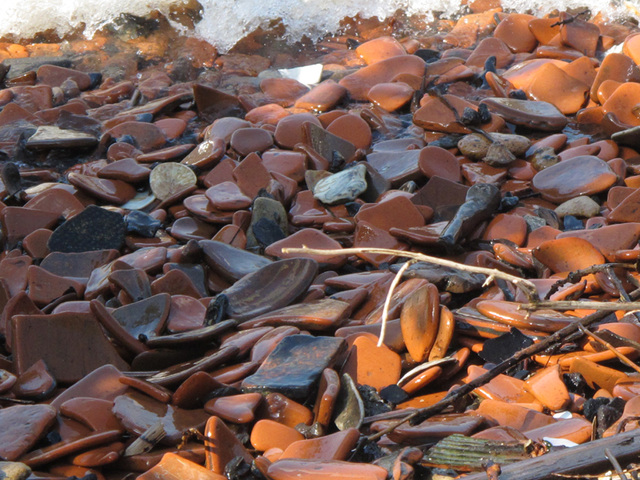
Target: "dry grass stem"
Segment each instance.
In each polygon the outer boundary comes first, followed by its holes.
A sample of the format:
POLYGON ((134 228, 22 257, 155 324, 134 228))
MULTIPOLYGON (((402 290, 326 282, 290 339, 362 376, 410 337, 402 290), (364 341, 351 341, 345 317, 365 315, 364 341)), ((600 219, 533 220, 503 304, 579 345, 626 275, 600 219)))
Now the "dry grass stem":
POLYGON ((578 326, 579 330, 586 335, 591 338, 605 347, 615 355, 619 359, 624 363, 629 366, 637 372, 640 373, 640 367, 623 354, 618 351, 615 347, 603 339, 598 335, 590 331, 581 325, 578 326))
POLYGON ((376 347, 382 347, 386 333, 386 331, 388 320, 388 314, 391 301, 394 291, 401 279, 403 274, 414 261, 410 260, 405 263, 399 270, 393 280, 391 284, 384 303, 381 321, 381 329, 378 342, 376 347))

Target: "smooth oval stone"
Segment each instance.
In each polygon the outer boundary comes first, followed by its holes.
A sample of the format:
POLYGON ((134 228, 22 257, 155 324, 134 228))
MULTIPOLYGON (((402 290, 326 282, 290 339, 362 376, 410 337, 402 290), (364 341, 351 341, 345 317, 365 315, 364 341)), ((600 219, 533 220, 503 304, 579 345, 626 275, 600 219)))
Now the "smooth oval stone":
POLYGON ((262 152, 273 145, 273 137, 271 133, 266 130, 259 128, 241 128, 235 131, 234 131, 230 139, 230 145, 236 152, 242 156, 245 156, 253 152, 262 152))
POLYGON ((251 273, 258 271, 259 269, 272 263, 268 258, 240 249, 228 244, 212 240, 203 240, 198 243, 203 250, 205 261, 209 267, 229 281, 234 282, 251 273))
POLYGON ((110 203, 114 203, 119 205, 124 204, 136 196, 136 190, 129 184, 120 180, 110 180, 72 172, 68 174, 68 179, 70 183, 92 196, 110 203))
POLYGON ((600 213, 600 205, 591 198, 587 196, 579 196, 566 201, 557 207, 555 211, 559 218, 562 218, 567 215, 573 215, 573 216, 589 218, 596 216, 600 213))
POLYGON ((97 174, 101 178, 116 180, 121 180, 126 182, 135 183, 143 181, 149 177, 151 170, 144 166, 140 165, 137 161, 132 158, 125 158, 114 162, 102 168, 97 174))
POLYGON ((260 393, 249 393, 215 398, 210 400, 205 404, 204 408, 207 413, 218 416, 224 420, 234 423, 242 424, 252 422, 255 418, 256 411, 262 401, 263 397, 260 393))
POLYGON ((190 428, 202 429, 210 416, 201 409, 193 410, 186 410, 160 402, 141 393, 134 391, 117 397, 114 401, 113 412, 122 423, 126 430, 138 436, 143 434, 146 430, 161 421, 167 435, 160 442, 166 445, 174 445, 180 441, 183 432, 190 428))
POLYGON ((496 321, 502 323, 521 329, 531 329, 539 331, 552 333, 575 321, 576 317, 562 314, 553 310, 540 310, 532 312, 524 310, 519 310, 519 304, 514 302, 491 300, 484 300, 479 302, 476 306, 479 312, 496 321))
POLYGON ((12 461, 19 458, 33 447, 40 438, 53 424, 57 414, 56 409, 48 405, 18 405, 0 409, 0 455, 3 459, 12 461))
POLYGON ((535 129, 549 131, 560 131, 569 121, 556 107, 549 103, 541 101, 535 101, 506 98, 489 98, 483 100, 480 104, 486 104, 491 112, 501 116, 507 121, 516 125, 521 125, 535 129))
POLYGON ((323 203, 331 205, 355 200, 361 194, 367 189, 367 184, 366 179, 367 169, 362 163, 354 167, 346 169, 333 175, 324 178, 317 182, 313 190, 315 198, 323 203))
POLYGON ((195 373, 185 380, 176 390, 172 397, 172 403, 178 407, 187 409, 202 408, 207 397, 210 393, 219 388, 224 388, 223 384, 213 379, 211 375, 203 371, 195 373))
POLYGON ((206 190, 205 195, 215 209, 222 210, 236 210, 245 209, 251 206, 252 202, 251 198, 244 194, 236 184, 232 182, 226 181, 213 186, 206 190))
POLYGON ((617 180, 617 176, 606 162, 595 156, 579 156, 568 159, 546 168, 535 175, 532 181, 532 188, 541 193, 544 199, 557 203, 562 203, 576 196, 597 194, 612 186, 617 180))
POLYGON ((284 459, 275 462, 269 466, 267 471, 270 479, 277 480, 294 480, 298 478, 303 478, 306 480, 325 480, 335 478, 339 478, 343 480, 385 480, 388 473, 386 469, 376 465, 338 461, 290 459, 284 459))
POLYGON ((427 358, 436 338, 439 321, 439 296, 437 287, 432 284, 428 284, 419 288, 410 295, 404 303, 402 309, 400 317, 402 335, 408 351, 412 358, 416 362, 422 362, 427 358))
POLYGON ((318 265, 315 260, 302 258, 296 258, 277 261, 263 267, 256 271, 245 276, 239 280, 231 287, 221 293, 228 299, 227 315, 241 322, 262 314, 274 309, 283 307, 289 304, 307 290, 317 273, 318 265))
POLYGON ((585 268, 593 265, 604 264, 605 259, 601 252, 586 239, 577 237, 565 237, 546 241, 542 243, 532 251, 534 257, 554 272, 568 272, 585 268))
POLYGON ((125 222, 123 217, 119 214, 91 204, 82 212, 62 224, 54 231, 47 244, 50 252, 86 252, 94 250, 119 250, 124 243, 125 231, 125 222))
POLYGON ((184 480, 188 479, 209 480, 226 480, 225 476, 217 474, 193 461, 183 457, 182 454, 167 452, 162 457, 159 463, 158 463, 144 473, 136 477, 140 480, 184 480))
POLYGON ((193 170, 184 164, 173 162, 167 162, 159 165, 152 170, 149 179, 150 187, 156 197, 161 200, 165 200, 191 187, 195 186, 197 182, 197 178, 193 170))

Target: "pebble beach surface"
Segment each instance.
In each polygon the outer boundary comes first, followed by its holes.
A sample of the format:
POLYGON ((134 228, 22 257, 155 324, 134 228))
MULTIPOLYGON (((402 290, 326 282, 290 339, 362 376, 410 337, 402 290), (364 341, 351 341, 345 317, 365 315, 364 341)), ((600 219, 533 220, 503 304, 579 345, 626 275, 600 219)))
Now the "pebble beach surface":
MULTIPOLYGON (((0 477, 13 479, 288 480, 453 478, 467 472, 471 478, 522 478, 508 468, 573 447, 594 444, 640 427, 640 321, 634 307, 616 311, 613 302, 637 300, 640 227, 640 30, 633 21, 612 22, 583 10, 536 16, 503 10, 497 1, 474 1, 460 19, 427 23, 400 15, 387 20, 345 19, 343 32, 314 43, 285 44, 276 31, 255 31, 224 55, 204 41, 171 31, 163 17, 135 18, 90 40, 44 34, 32 42, 0 43, 0 335, 0 477), (550 343, 483 381, 478 379, 518 351, 550 343), (456 262, 445 266, 421 260, 403 267, 416 253, 456 262), (395 422, 435 404, 439 410, 395 427, 395 422), (444 405, 446 395, 475 381, 470 393, 444 405), (583 318, 587 329, 548 339, 583 318), (552 302, 528 311, 519 307, 543 299, 552 302)), ((602 450, 588 455, 587 474, 612 469, 602 450)), ((548 474, 570 471, 560 462, 548 474)))

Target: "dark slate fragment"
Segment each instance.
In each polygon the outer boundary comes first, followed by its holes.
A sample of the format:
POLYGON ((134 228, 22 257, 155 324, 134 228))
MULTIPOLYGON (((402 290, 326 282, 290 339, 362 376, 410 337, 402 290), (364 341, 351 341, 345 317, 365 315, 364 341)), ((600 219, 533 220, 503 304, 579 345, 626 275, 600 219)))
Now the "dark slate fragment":
POLYGON ((393 384, 383 388, 380 392, 380 397, 386 402, 396 405, 405 401, 409 399, 410 397, 405 390, 397 385, 393 384))
POLYGON ((523 334, 516 328, 511 328, 510 332, 495 338, 486 340, 482 349, 479 353, 480 357, 487 362, 493 363, 497 364, 509 358, 515 353, 533 344, 533 339, 523 334))
POLYGON ((331 367, 338 355, 346 348, 346 344, 342 338, 332 337, 313 337, 309 335, 291 335, 283 339, 262 364, 256 373, 246 378, 242 383, 242 391, 247 392, 277 392, 293 399, 305 399, 312 393, 324 369, 331 367))
POLYGON ((46 246, 53 252, 81 252, 112 249, 119 250, 125 242, 125 222, 123 217, 119 214, 91 204, 82 212, 59 226, 52 234, 46 246))
POLYGON ((162 225, 160 221, 143 212, 137 210, 133 210, 125 217, 126 231, 129 234, 133 234, 141 236, 145 238, 153 238, 158 230, 162 225))
POLYGON ((257 241, 262 247, 266 247, 282 239, 287 238, 285 234, 276 222, 268 218, 262 217, 252 226, 252 231, 257 241))
POLYGON ((287 306, 306 291, 317 274, 318 264, 315 260, 303 258, 292 258, 271 263, 242 278, 211 301, 205 318, 207 324, 224 319, 224 314, 241 322, 255 317, 270 311, 287 306), (220 303, 224 304, 223 315, 215 315, 215 309, 221 307, 220 303))

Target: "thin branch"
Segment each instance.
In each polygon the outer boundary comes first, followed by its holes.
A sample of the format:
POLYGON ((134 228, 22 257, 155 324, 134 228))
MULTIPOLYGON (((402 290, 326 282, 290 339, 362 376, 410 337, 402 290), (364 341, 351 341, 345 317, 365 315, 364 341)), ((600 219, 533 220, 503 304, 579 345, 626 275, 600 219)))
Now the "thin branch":
MULTIPOLYGON (((382 431, 368 437, 369 440, 375 440, 392 431, 399 426, 407 422, 418 423, 434 415, 439 413, 479 387, 487 383, 500 374, 524 360, 547 349, 555 344, 563 341, 568 336, 578 331, 580 325, 585 327, 601 320, 610 313, 606 311, 597 311, 594 313, 578 319, 549 336, 519 351, 490 370, 472 381, 457 388, 449 393, 445 398, 433 405, 415 410, 408 414, 398 411, 377 415, 364 420, 368 422, 379 420, 400 419, 389 427, 382 431)), ((630 293, 630 299, 635 300, 640 299, 640 288, 630 293)))
POLYGON ((391 284, 385 300, 382 313, 381 324, 381 329, 377 347, 382 347, 386 333, 388 318, 389 309, 394 290, 397 286, 401 279, 404 273, 408 268, 416 260, 409 260, 403 264, 397 273, 391 284))
POLYGON ((512 283, 523 291, 531 303, 539 302, 536 286, 531 281, 493 269, 467 265, 452 261, 415 252, 381 248, 369 247, 334 249, 314 249, 304 246, 301 248, 282 248, 283 253, 304 253, 316 255, 330 256, 339 255, 349 255, 363 253, 369 253, 404 257, 474 273, 480 273, 495 278, 499 278, 512 283))
POLYGON ((622 469, 618 461, 612 453, 609 448, 605 448, 604 450, 605 456, 610 462, 613 466, 616 472, 620 478, 622 480, 628 480, 628 479, 622 470, 622 469))
POLYGON ((617 350, 614 346, 607 342, 599 336, 580 325, 579 330, 583 333, 596 341, 607 348, 610 351, 621 361, 639 373, 640 373, 640 367, 623 354, 617 350))
POLYGON ((612 311, 633 311, 640 310, 640 302, 609 302, 587 301, 542 301, 538 302, 521 304, 518 308, 521 310, 536 310, 543 309, 566 310, 572 310, 576 309, 587 310, 594 310, 611 312, 612 311))
POLYGON ((636 269, 634 265, 625 263, 608 263, 606 264, 600 264, 591 266, 584 269, 576 270, 571 272, 563 279, 561 279, 554 283, 545 297, 545 300, 549 300, 551 296, 558 291, 561 286, 567 283, 576 283, 581 280, 585 276, 601 272, 605 272, 611 268, 622 268, 632 270, 636 269))

